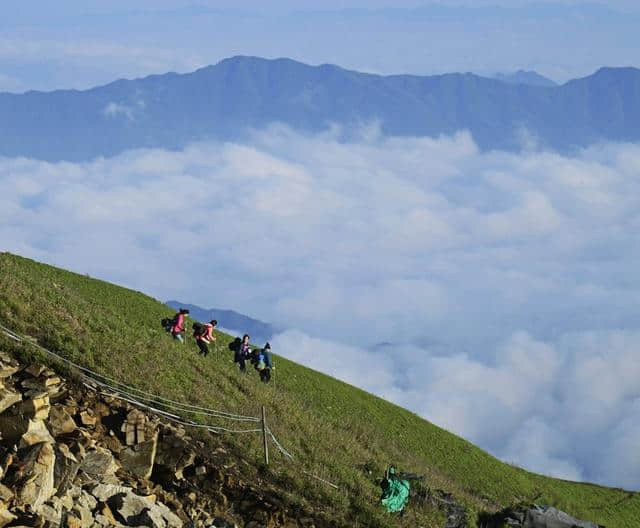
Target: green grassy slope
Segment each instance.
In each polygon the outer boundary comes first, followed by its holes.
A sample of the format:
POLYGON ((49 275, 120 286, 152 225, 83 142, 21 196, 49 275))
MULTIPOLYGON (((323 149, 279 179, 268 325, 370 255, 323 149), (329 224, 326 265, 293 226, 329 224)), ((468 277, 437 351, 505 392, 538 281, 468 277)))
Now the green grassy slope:
MULTIPOLYGON (((174 342, 160 329, 159 320, 173 313, 160 302, 138 292, 0 252, 0 324, 37 339, 40 344, 90 368, 137 387, 174 399, 242 414, 258 415, 261 404, 266 405, 272 430, 284 446, 297 458, 294 464, 275 453, 267 474, 276 488, 300 506, 329 513, 340 526, 443 526, 442 514, 425 506, 412 506, 402 519, 383 514, 376 503, 380 493, 375 481, 389 462, 404 470, 427 475, 427 486, 448 490, 467 505, 473 519, 480 510, 494 510, 522 500, 554 505, 580 518, 589 519, 611 528, 638 527, 640 516, 640 496, 625 491, 543 477, 503 463, 478 448, 407 411, 356 388, 276 356, 277 369, 271 384, 260 384, 256 372, 238 373, 227 347, 230 337, 219 333, 218 349, 207 358, 198 356, 192 339, 185 347, 174 342), (303 469, 339 485, 339 491, 304 474, 303 469)), ((261 437, 255 434, 226 436, 221 440, 250 463, 245 471, 261 471, 261 437)), ((34 351, 0 336, 0 347, 23 355, 34 351)))

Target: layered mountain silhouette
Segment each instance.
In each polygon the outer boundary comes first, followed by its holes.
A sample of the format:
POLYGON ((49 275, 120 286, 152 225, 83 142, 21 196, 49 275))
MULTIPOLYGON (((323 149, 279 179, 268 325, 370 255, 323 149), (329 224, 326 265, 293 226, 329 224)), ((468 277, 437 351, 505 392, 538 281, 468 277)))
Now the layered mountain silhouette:
POLYGON ((512 84, 521 84, 535 86, 550 87, 554 87, 558 85, 556 82, 534 71, 517 70, 519 71, 507 74, 501 73, 496 74, 493 78, 512 84))
POLYGON ((210 139, 240 140, 253 130, 277 121, 303 131, 321 131, 334 124, 344 125, 345 129, 374 121, 379 123, 383 133, 401 136, 436 136, 469 130, 481 149, 520 150, 524 130, 528 138, 535 137, 539 145, 564 151, 602 141, 640 141, 640 70, 633 68, 603 68, 592 75, 553 88, 511 83, 467 73, 432 76, 397 75, 383 76, 349 71, 333 65, 311 66, 287 59, 269 60, 251 57, 234 57, 188 74, 167 73, 134 80, 121 80, 86 91, 67 90, 0 95, 0 155, 31 157, 50 161, 63 160, 81 161, 101 156, 112 156, 128 149, 153 147, 178 149, 192 142, 210 139))

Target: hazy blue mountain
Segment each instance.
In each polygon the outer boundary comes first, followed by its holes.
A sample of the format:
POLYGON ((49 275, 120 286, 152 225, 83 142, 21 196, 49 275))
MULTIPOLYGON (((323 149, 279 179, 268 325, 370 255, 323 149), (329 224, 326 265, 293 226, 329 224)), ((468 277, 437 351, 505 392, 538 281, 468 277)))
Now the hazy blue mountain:
POLYGON ((482 149, 519 149, 522 129, 526 128, 544 146, 565 150, 603 140, 640 141, 640 70, 633 68, 602 68, 593 75, 552 88, 507 83, 467 73, 423 77, 410 75, 383 76, 349 71, 332 65, 310 66, 287 59, 270 60, 248 57, 235 57, 188 74, 171 73, 134 80, 122 80, 86 91, 67 90, 0 95, 0 155, 33 157, 48 160, 85 160, 100 156, 111 156, 130 148, 157 147, 178 149, 193 141, 206 139, 241 140, 251 127, 258 128, 277 121, 304 131, 319 131, 334 123, 347 125, 378 120, 384 133, 402 136, 451 134, 463 129, 469 130, 482 149))
POLYGON ((518 70, 517 72, 507 74, 499 73, 494 76, 495 79, 512 84, 520 84, 533 86, 550 87, 554 87, 558 85, 556 82, 533 71, 518 70))
POLYGON ((213 309, 207 309, 194 305, 173 300, 169 300, 165 304, 177 310, 181 308, 186 308, 190 310, 190 317, 201 322, 209 321, 213 319, 217 320, 220 327, 230 330, 234 330, 240 334, 248 333, 251 337, 251 342, 258 344, 263 344, 277 334, 280 330, 268 323, 243 315, 231 310, 213 309))

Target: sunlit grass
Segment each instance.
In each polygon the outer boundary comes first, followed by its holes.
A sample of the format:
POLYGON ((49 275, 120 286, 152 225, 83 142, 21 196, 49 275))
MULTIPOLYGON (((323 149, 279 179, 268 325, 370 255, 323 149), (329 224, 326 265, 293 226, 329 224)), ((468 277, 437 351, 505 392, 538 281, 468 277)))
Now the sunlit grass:
MULTIPOLYGON (((262 438, 256 434, 204 438, 213 444, 222 442, 250 464, 242 466, 249 479, 267 473, 274 485, 290 503, 324 512, 340 526, 443 526, 443 514, 426 506, 411 505, 404 518, 386 516, 378 506, 379 492, 376 481, 390 462, 404 470, 426 475, 426 485, 451 492, 467 506, 472 520, 480 510, 494 510, 517 502, 534 500, 555 506, 574 515, 612 527, 639 527, 640 497, 621 490, 564 481, 541 476, 501 462, 480 449, 405 410, 351 386, 276 356, 276 369, 271 383, 264 385, 250 368, 247 374, 239 373, 227 345, 232 337, 219 333, 216 349, 206 359, 198 355, 193 339, 183 346, 171 340, 160 327, 159 321, 173 312, 157 300, 134 291, 4 253, 0 255, 0 322, 23 334, 34 337, 42 345, 82 365, 136 387, 173 399, 241 414, 259 415, 261 405, 266 405, 268 422, 277 438, 297 459, 293 464, 272 448, 270 469, 262 468, 262 438), (303 470, 337 484, 339 491, 306 475, 303 470)), ((0 347, 25 355, 36 355, 34 349, 0 337, 0 347)))

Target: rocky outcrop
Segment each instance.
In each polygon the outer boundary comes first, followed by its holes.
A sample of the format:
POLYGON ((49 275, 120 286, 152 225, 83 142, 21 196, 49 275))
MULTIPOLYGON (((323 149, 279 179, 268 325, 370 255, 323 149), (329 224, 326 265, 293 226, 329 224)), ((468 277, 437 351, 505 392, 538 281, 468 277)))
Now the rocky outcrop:
POLYGON ((523 504, 514 507, 510 507, 496 513, 490 514, 481 514, 478 521, 479 528, 603 528, 595 523, 576 519, 567 514, 553 507, 534 504, 529 505, 523 504))
POLYGON ((161 420, 112 395, 106 395, 67 382, 50 369, 40 365, 22 365, 0 351, 0 527, 78 528, 125 527, 181 528, 300 527, 304 526, 327 527, 329 523, 300 512, 298 508, 290 506, 262 482, 245 482, 238 469, 239 460, 220 445, 213 449, 205 449, 204 443, 194 441, 183 428, 161 420))

